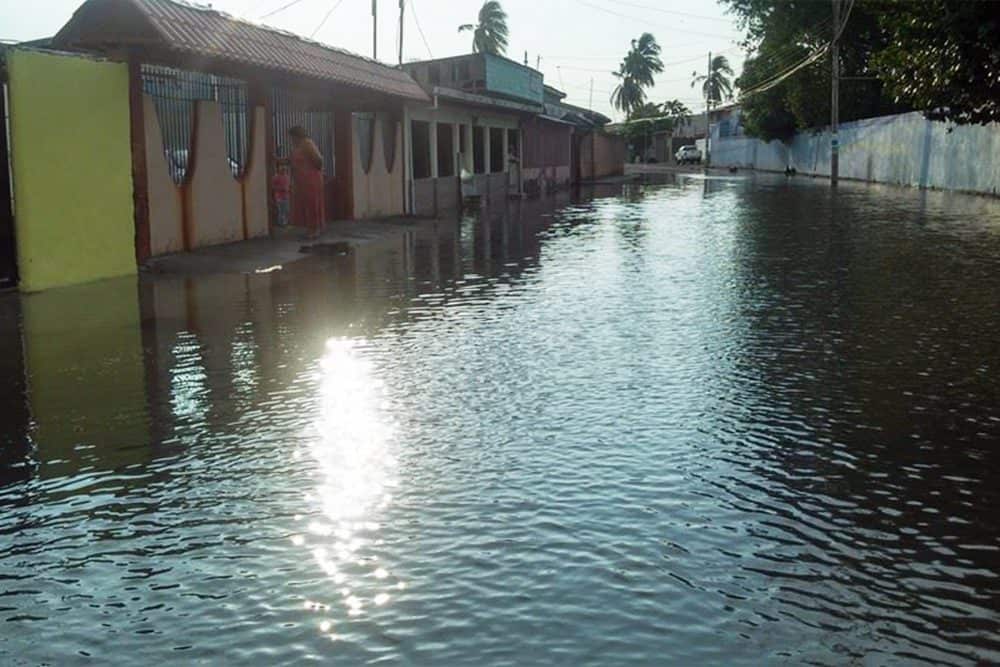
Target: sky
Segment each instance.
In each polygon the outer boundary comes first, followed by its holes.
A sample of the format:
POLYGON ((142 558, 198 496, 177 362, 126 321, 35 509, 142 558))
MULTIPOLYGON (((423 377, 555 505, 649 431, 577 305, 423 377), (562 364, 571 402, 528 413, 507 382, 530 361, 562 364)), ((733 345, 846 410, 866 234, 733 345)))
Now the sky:
MULTIPOLYGON (((698 89, 690 87, 693 70, 705 71, 709 52, 726 55, 738 76, 744 55, 736 45, 741 36, 733 18, 714 0, 500 0, 508 15, 510 38, 507 56, 523 63, 526 51, 530 66, 539 64, 547 83, 568 93, 567 101, 621 119, 621 114, 613 110, 609 100, 616 81, 612 75, 634 39, 644 31, 653 32, 662 48, 662 59, 667 67, 647 94, 652 103, 678 98, 696 112, 705 108, 698 89)), ((299 0, 282 11, 292 0, 202 0, 217 9, 252 21, 276 27, 366 56, 372 56, 372 0, 299 0)), ((475 23, 479 0, 406 0, 403 55, 406 61, 457 55, 471 51, 471 33, 457 33, 458 24, 475 23)), ((0 40, 20 41, 54 35, 83 0, 0 0, 0 40)), ((377 0, 379 10, 378 59, 391 64, 397 63, 398 0, 377 0)))

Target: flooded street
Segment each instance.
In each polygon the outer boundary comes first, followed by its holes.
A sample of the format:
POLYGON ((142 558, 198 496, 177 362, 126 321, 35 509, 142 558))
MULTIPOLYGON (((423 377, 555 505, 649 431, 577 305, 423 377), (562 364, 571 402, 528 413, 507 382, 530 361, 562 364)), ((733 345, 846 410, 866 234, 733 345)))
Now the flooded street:
POLYGON ((578 197, 519 203, 454 222, 416 225, 341 257, 312 257, 263 274, 182 276, 147 275, 24 296, 0 297, 0 664, 260 664, 554 665, 969 664, 1000 659, 1000 200, 845 183, 835 195, 822 181, 759 176, 601 187, 578 197))

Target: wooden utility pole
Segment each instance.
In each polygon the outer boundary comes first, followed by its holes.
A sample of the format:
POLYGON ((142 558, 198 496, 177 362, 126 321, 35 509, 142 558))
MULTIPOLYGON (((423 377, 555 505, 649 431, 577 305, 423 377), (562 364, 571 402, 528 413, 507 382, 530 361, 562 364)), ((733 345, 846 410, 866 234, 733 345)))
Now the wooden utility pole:
POLYGON ((710 154, 710 119, 711 101, 710 97, 711 93, 712 57, 711 51, 708 55, 708 64, 705 87, 706 111, 705 155, 703 156, 705 169, 709 168, 710 154))
POLYGON ((399 42, 398 49, 399 47, 398 64, 403 65, 404 23, 405 0, 399 0, 399 42))
POLYGON ((839 50, 840 16, 840 0, 832 0, 833 6, 833 38, 831 46, 832 62, 831 118, 831 167, 830 180, 832 188, 837 186, 839 177, 839 50))
POLYGON ((377 0, 372 0, 373 33, 373 59, 377 60, 377 0))

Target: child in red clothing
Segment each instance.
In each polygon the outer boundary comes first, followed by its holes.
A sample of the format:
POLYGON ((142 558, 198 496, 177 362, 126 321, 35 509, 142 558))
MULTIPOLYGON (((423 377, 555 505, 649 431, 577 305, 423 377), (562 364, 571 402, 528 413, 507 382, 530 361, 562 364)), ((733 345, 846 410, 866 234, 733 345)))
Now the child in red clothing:
POLYGON ((289 217, 289 205, 290 179, 287 166, 279 165, 275 174, 272 180, 272 190, 277 210, 277 225, 283 227, 288 225, 289 217))

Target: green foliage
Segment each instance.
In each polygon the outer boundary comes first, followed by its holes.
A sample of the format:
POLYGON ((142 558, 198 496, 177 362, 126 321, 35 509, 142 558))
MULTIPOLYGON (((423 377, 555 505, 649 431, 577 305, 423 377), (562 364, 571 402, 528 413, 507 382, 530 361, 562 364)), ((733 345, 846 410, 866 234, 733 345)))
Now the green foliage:
POLYGON ((614 75, 621 80, 613 92, 611 100, 614 107, 625 112, 627 118, 632 118, 634 114, 646 101, 645 88, 654 85, 654 75, 663 71, 663 64, 660 58, 661 49, 653 35, 649 33, 643 33, 640 38, 631 42, 631 47, 614 75))
POLYGON ((699 74, 696 70, 693 74, 692 87, 702 82, 702 90, 703 96, 708 102, 709 106, 718 106, 724 99, 728 100, 732 98, 732 86, 731 79, 734 74, 726 56, 714 56, 711 61, 708 74, 699 74))
MULTIPOLYGON (((738 18, 747 35, 744 45, 752 53, 735 85, 745 91, 771 79, 829 43, 833 36, 832 9, 830 2, 790 2, 779 0, 721 0, 738 18)), ((800 70, 770 90, 745 96, 741 100, 743 125, 748 134, 767 140, 775 139, 788 140, 798 130, 823 127, 830 122, 831 63, 827 56, 800 70)), ((848 29, 844 31, 840 43, 840 64, 842 76, 853 77, 841 82, 840 117, 842 122, 899 112, 908 109, 893 101, 875 77, 873 56, 888 45, 888 37, 878 20, 890 0, 855 0, 848 29)))
POLYGON ((478 15, 478 24, 466 24, 459 26, 458 32, 473 31, 473 52, 503 55, 507 50, 509 33, 507 25, 507 15, 498 0, 489 0, 482 5, 478 15))
POLYGON ((1000 3, 962 0, 922 0, 918 2, 895 0, 887 3, 880 18, 880 24, 886 31, 888 43, 874 58, 874 65, 896 100, 924 110, 928 117, 962 124, 973 123, 983 124, 1000 121, 1000 3))

